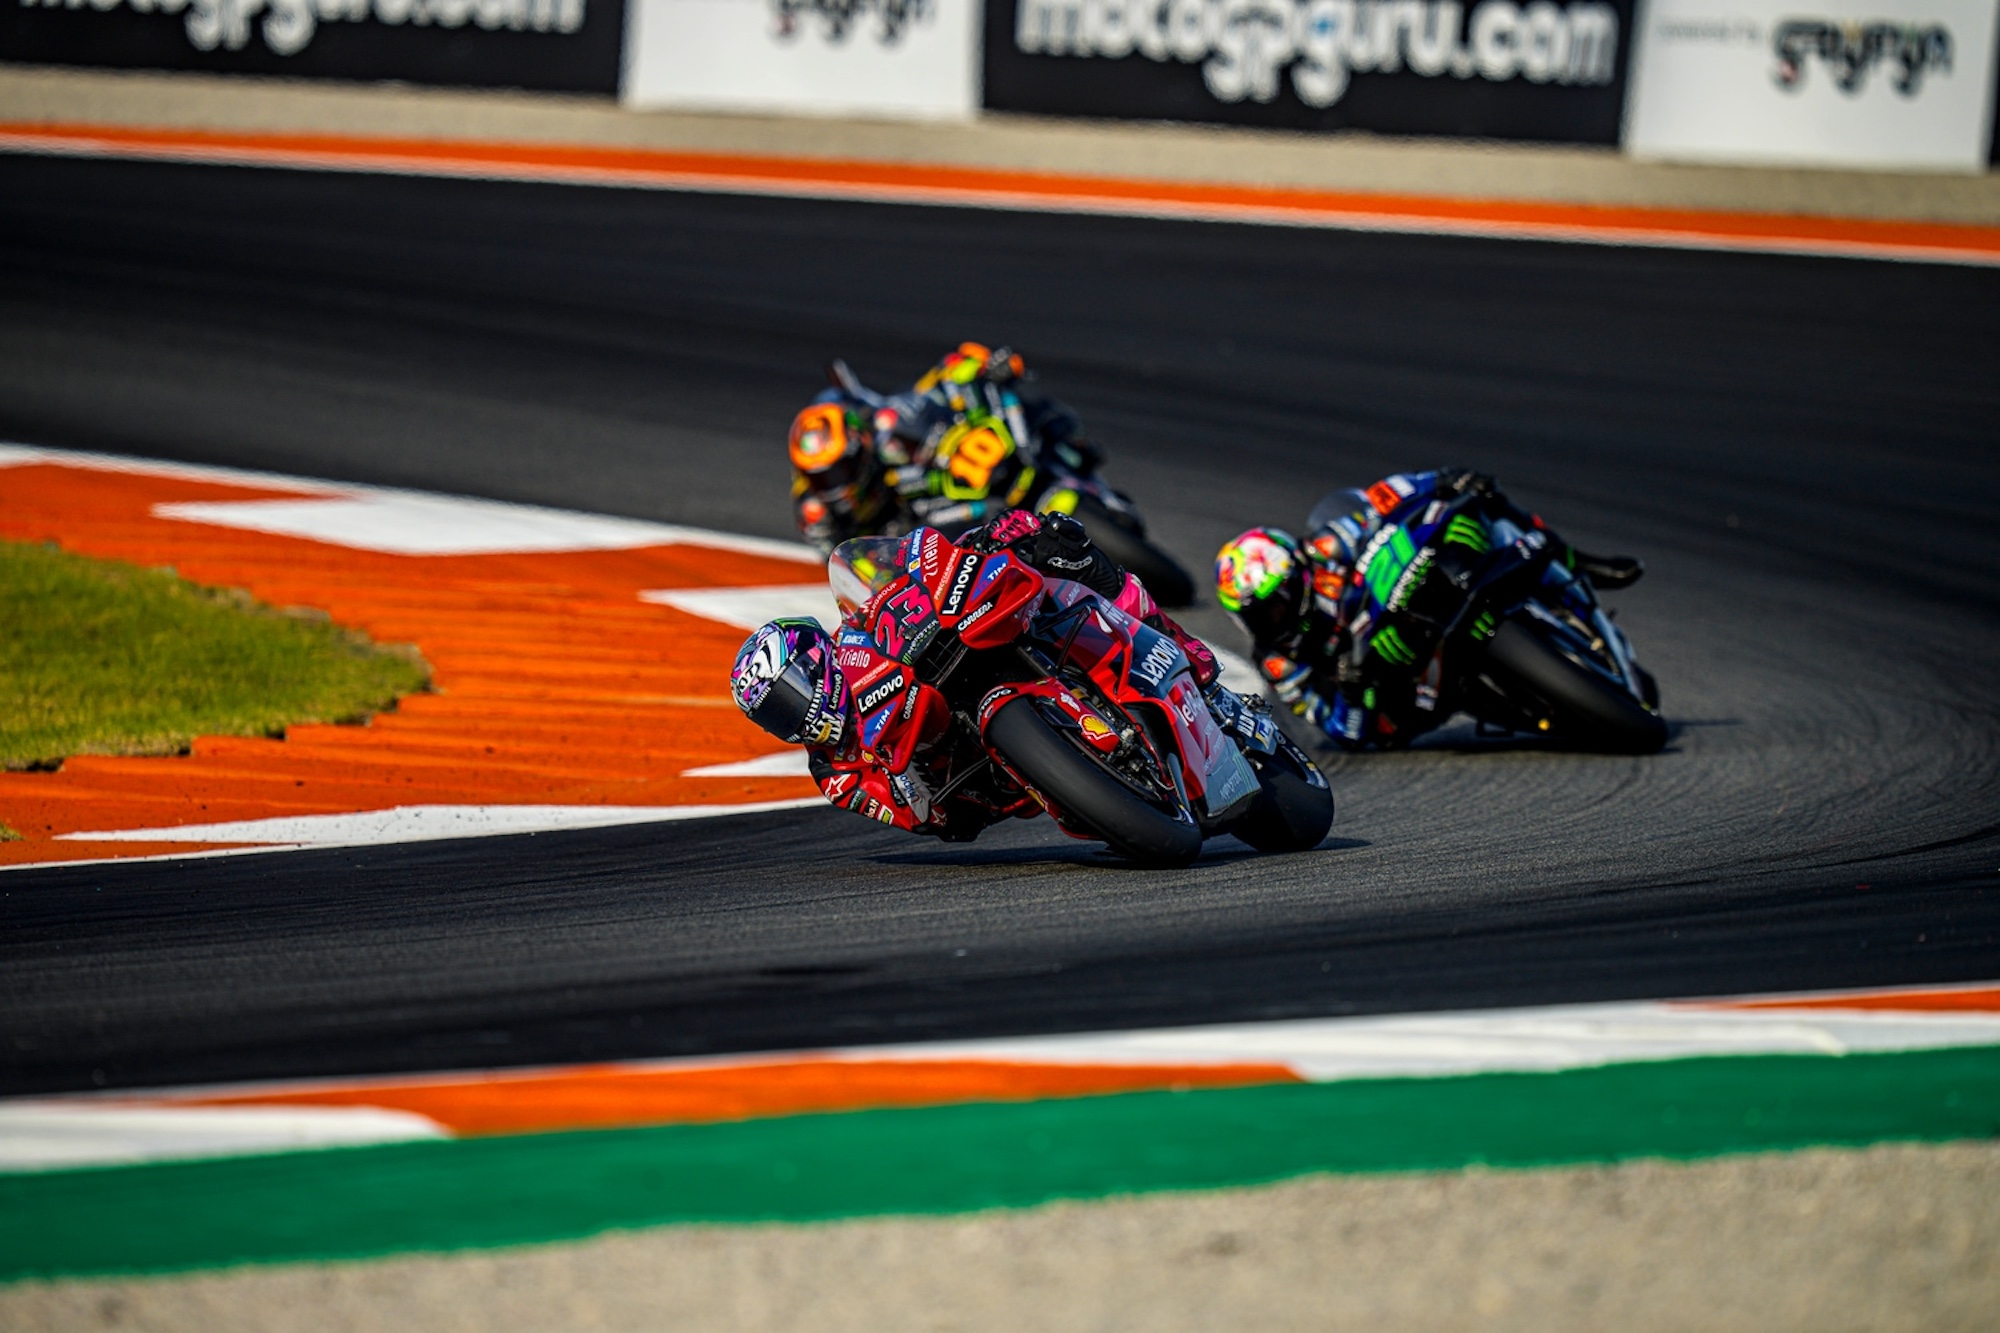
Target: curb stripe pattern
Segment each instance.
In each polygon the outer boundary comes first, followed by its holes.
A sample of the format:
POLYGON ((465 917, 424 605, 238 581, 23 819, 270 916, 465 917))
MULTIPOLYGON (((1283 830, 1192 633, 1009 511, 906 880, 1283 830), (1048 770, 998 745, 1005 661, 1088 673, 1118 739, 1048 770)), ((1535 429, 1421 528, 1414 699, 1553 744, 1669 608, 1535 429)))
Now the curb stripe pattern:
POLYGON ((23 153, 576 184, 913 205, 968 207, 1431 235, 1729 251, 1990 266, 2000 263, 2000 227, 1672 209, 1436 198, 1128 179, 942 166, 592 147, 288 134, 231 134, 115 127, 0 124, 0 151, 23 153))
POLYGON ((221 851, 238 842, 335 844, 467 836, 822 804, 808 778, 778 774, 684 777, 691 768, 766 755, 771 743, 731 707, 723 684, 742 630, 639 597, 661 587, 712 590, 731 578, 762 586, 801 579, 815 560, 803 547, 662 525, 404 492, 374 491, 45 450, 0 447, 0 538, 55 542, 82 554, 169 567, 202 584, 242 587, 269 605, 314 607, 382 642, 414 642, 434 668, 434 692, 408 697, 364 726, 293 726, 284 738, 200 737, 185 757, 74 756, 55 773, 0 773, 0 816, 25 838, 0 844, 0 866, 221 851))
POLYGON ((1310 1173, 1445 1170, 1474 1165, 1523 1168, 1646 1157, 1684 1158, 1818 1146, 1990 1137, 2000 1125, 2000 1049, 1984 1047, 1894 1054, 1704 1058, 1557 1072, 1227 1088, 782 1117, 723 1123, 409 1143, 123 1168, 0 1176, 0 1281, 71 1274, 156 1271, 544 1242, 660 1224, 807 1221, 887 1213, 945 1213, 1133 1192, 1238 1187, 1310 1173))
POLYGON ((401 1116, 408 1133, 371 1130, 375 1138, 496 1135, 728 1121, 901 1107, 1097 1096, 1129 1092, 1405 1077, 1446 1078, 1497 1072, 1542 1072, 1712 1056, 1844 1055, 2000 1046, 2000 987, 1972 986, 1908 992, 1873 992, 1690 1003, 1640 1002, 1250 1024, 874 1047, 830 1051, 176 1090, 0 1102, 0 1171, 223 1155, 347 1143, 356 1112, 401 1116), (228 1140, 230 1115, 241 1118, 238 1140, 228 1140), (280 1113, 324 1120, 272 1121, 280 1113))

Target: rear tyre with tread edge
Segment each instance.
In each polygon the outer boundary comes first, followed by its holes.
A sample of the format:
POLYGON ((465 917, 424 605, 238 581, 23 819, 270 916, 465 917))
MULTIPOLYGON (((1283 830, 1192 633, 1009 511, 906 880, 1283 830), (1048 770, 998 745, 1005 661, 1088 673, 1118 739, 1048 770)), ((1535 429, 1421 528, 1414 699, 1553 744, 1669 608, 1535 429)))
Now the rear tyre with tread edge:
POLYGON ((1335 810, 1331 790, 1323 778, 1316 784, 1306 773, 1313 771, 1310 759, 1286 738, 1281 738, 1276 754, 1249 756, 1258 777, 1260 790, 1249 810, 1230 830, 1233 835, 1259 852, 1277 854, 1307 851, 1320 844, 1330 829, 1335 810))
POLYGON ((1573 662, 1526 625, 1514 620, 1503 621, 1486 648, 1486 665, 1510 687, 1508 693, 1523 702, 1538 699, 1548 707, 1549 736, 1576 748, 1619 754, 1650 754, 1659 751, 1669 738, 1666 723, 1615 682, 1573 662))
POLYGON ((1194 584, 1191 576, 1171 557, 1105 507, 1085 495, 1079 499, 1072 517, 1083 525, 1093 544, 1111 559, 1139 578, 1155 602, 1164 608, 1177 609, 1193 605, 1194 584))
POLYGON ((1189 820, 1179 819, 1152 805, 1043 718, 1031 698, 1021 697, 1003 703, 987 724, 986 740, 1028 784, 1078 823, 1087 827, 1131 860, 1152 866, 1177 867, 1190 863, 1199 855, 1203 841, 1200 829, 1189 820))

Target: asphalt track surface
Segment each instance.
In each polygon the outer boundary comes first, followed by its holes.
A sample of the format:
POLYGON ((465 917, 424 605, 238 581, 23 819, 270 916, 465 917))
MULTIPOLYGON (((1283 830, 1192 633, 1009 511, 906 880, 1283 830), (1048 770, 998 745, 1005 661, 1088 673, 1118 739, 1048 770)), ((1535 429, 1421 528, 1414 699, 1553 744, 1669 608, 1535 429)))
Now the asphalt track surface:
MULTIPOLYGON (((966 335, 1013 343, 1097 429, 1164 542, 1194 568, 1243 525, 1298 522, 1319 490, 1445 459, 1483 467, 1582 546, 1643 555, 1648 579, 1612 600, 1662 687, 1674 741, 1655 758, 1583 758, 1447 732, 1409 753, 1331 761, 1340 814, 1322 850, 1263 859, 1224 839, 1185 873, 1136 873, 1041 824, 1012 826, 963 849, 917 842, 832 810, 513 838, 7 873, 0 881, 0 1092, 568 1061, 1290 1016, 1965 980, 2000 975, 2000 373, 2000 271, 307 173, 0 159, 0 438, 454 491, 788 536, 782 430, 835 352, 887 383, 966 335)), ((1190 620, 1232 643, 1212 607, 1190 620)))

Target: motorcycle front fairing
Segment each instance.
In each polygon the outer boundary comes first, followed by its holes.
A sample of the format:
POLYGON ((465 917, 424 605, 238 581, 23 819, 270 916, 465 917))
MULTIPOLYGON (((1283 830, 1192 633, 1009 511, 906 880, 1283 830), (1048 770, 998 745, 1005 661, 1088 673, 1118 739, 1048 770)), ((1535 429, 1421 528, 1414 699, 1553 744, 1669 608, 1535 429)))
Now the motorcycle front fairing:
POLYGON ((1080 583, 1052 578, 1045 581, 1049 597, 1061 610, 1044 621, 1060 652, 1059 664, 1078 665, 1107 696, 1153 710, 1165 723, 1181 761, 1180 783, 1203 823, 1218 827, 1241 814, 1258 792, 1257 776, 1235 743, 1219 727, 1193 677, 1191 665, 1176 641, 1126 614, 1080 583))

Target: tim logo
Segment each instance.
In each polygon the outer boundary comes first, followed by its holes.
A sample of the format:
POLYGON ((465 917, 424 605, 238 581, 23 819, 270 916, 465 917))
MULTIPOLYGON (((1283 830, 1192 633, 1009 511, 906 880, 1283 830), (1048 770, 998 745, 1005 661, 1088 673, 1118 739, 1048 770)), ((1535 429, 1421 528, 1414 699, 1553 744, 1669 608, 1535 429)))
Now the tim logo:
POLYGON ((1950 73, 1954 46, 1951 32, 1941 24, 1921 26, 1878 21, 1865 23, 1798 18, 1784 20, 1774 28, 1775 81, 1780 88, 1792 92, 1804 84, 1807 60, 1816 54, 1826 65, 1836 87, 1845 95, 1858 96, 1871 70, 1878 64, 1892 65, 1891 84, 1905 98, 1916 96, 1929 69, 1950 73))
POLYGON ((831 44, 842 45, 857 24, 872 10, 879 18, 877 37, 883 46, 895 46, 912 25, 935 18, 935 0, 771 0, 775 20, 774 33, 783 42, 796 37, 807 16, 818 16, 823 37, 831 44))

